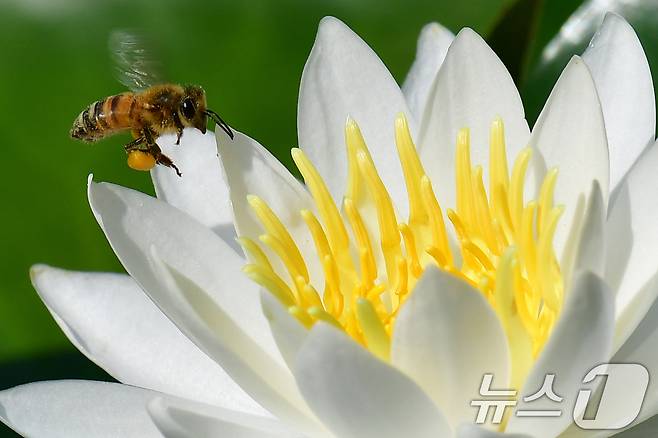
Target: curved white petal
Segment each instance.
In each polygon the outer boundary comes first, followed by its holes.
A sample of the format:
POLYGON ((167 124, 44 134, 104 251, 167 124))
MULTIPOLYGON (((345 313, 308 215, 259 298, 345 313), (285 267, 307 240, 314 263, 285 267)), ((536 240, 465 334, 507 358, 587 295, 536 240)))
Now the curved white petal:
POLYGON ((421 124, 422 129, 418 137, 419 150, 425 169, 433 182, 439 200, 447 209, 456 206, 454 188, 455 175, 454 171, 456 140, 460 128, 469 128, 471 136, 471 157, 474 165, 483 165, 486 176, 489 162, 489 133, 491 124, 498 115, 504 120, 508 155, 511 161, 528 141, 529 131, 520 97, 515 85, 505 66, 479 35, 470 29, 466 28, 459 32, 449 49, 430 92, 421 124))
MULTIPOLYGON (((581 272, 576 274, 562 312, 548 341, 531 371, 518 395, 518 401, 515 412, 522 410, 552 410, 559 409, 565 413, 572 413, 578 391, 582 386, 582 379, 593 367, 609 359, 611 350, 614 325, 614 308, 612 292, 600 278, 589 272, 581 272), (535 394, 542 386, 548 374, 555 374, 553 388, 557 396, 563 397, 562 403, 557 404, 546 397, 527 402, 522 399, 535 394)), ((526 433, 536 438, 548 438, 557 436, 573 422, 572 416, 568 414, 558 417, 525 417, 511 416, 505 432, 526 433)))
POLYGON ((186 214, 163 202, 142 193, 107 183, 95 183, 90 180, 88 194, 92 210, 116 254, 128 272, 150 296, 162 285, 149 263, 151 246, 155 246, 164 260, 191 278, 213 297, 245 332, 270 353, 277 351, 260 308, 258 287, 240 272, 245 262, 211 231, 186 214))
POLYGON ((573 273, 582 270, 588 270, 603 278, 605 271, 606 250, 605 227, 606 212, 602 193, 598 181, 594 181, 583 213, 577 215, 581 219, 574 228, 566 243, 560 266, 562 273, 564 284, 569 286, 573 273))
POLYGON ((658 185, 658 143, 646 151, 621 183, 609 208, 606 231, 609 248, 606 264, 606 280, 617 294, 616 307, 618 322, 616 329, 616 347, 624 342, 644 315, 648 304, 653 302, 658 290, 647 286, 658 271, 658 228, 655 221, 658 216, 658 199, 655 195, 658 185))
POLYGON ((261 310, 259 300, 259 289, 239 272, 243 262, 212 232, 185 214, 165 203, 138 192, 108 184, 90 183, 89 196, 92 208, 118 257, 131 275, 162 310, 184 333, 223 368, 241 387, 264 407, 285 421, 308 424, 304 403, 294 386, 293 379, 279 354, 261 310))
POLYGON ((156 298, 165 311, 191 339, 204 348, 207 354, 218 362, 243 388, 266 408, 281 420, 313 435, 321 430, 302 398, 288 369, 278 364, 265 352, 240 330, 227 314, 192 280, 162 260, 154 247, 152 253, 152 262, 164 285, 164 291, 156 298))
MULTIPOLYGON (((391 196, 402 215, 406 215, 406 195, 403 177, 394 141, 394 122, 397 114, 403 112, 411 119, 404 96, 389 71, 370 47, 341 21, 331 16, 321 20, 315 42, 302 74, 298 107, 298 129, 299 145, 308 155, 324 178, 335 200, 340 202, 345 192, 348 170, 345 141, 345 126, 348 115, 358 123, 380 174, 386 175, 385 182, 391 196)), ((413 133, 415 126, 413 120, 409 120, 413 133)))
POLYGON ((261 300, 263 312, 269 323, 272 333, 280 352, 290 369, 294 369, 297 353, 302 346, 309 331, 281 305, 279 301, 266 291, 261 291, 261 300))
POLYGON ((310 406, 329 429, 337 436, 344 438, 380 438, 408 436, 417 438, 450 436, 452 432, 443 415, 426 394, 408 377, 376 358, 340 331, 323 323, 317 323, 312 330, 299 353, 295 373, 299 388, 310 406))
POLYGON ((228 196, 228 189, 222 176, 220 164, 217 155, 217 150, 214 132, 208 131, 205 135, 196 129, 187 128, 184 132, 179 145, 175 145, 176 135, 166 135, 158 138, 158 144, 166 155, 172 159, 183 175, 179 178, 172 169, 161 166, 157 166, 151 171, 151 175, 157 197, 187 213, 203 224, 210 228, 230 246, 236 249, 235 232, 232 222, 232 214, 228 196))
POLYGON ((438 23, 433 22, 424 26, 420 33, 417 45, 416 57, 406 77, 402 87, 409 109, 416 120, 421 121, 430 90, 438 71, 446 56, 448 49, 454 38, 454 34, 438 23))
POLYGON ((470 401, 480 398, 478 391, 483 374, 493 373, 498 384, 506 388, 509 380, 509 354, 506 336, 498 318, 482 294, 460 279, 434 268, 427 268, 397 317, 392 339, 391 362, 417 382, 443 411, 453 427, 464 421, 474 421, 474 410, 470 401))
POLYGON ((262 414, 267 413, 258 405, 212 360, 203 353, 170 322, 130 277, 122 274, 73 272, 49 267, 44 265, 36 265, 30 271, 33 285, 59 325, 72 342, 88 357, 121 382, 178 396, 247 412, 262 414))
POLYGON ((655 435, 658 430, 658 415, 655 415, 649 419, 643 421, 630 429, 615 435, 615 438, 640 438, 651 437, 655 435))
POLYGON ((16 387, 0 392, 0 420, 22 435, 34 438, 113 438, 117 437, 140 438, 162 437, 149 417, 146 408, 148 401, 160 393, 125 385, 104 382, 64 380, 33 383, 16 387))
POLYGON ((631 425, 636 425, 658 413, 658 382, 655 377, 658 373, 658 302, 655 298, 658 291, 658 273, 647 287, 652 290, 645 293, 654 297, 654 302, 643 303, 648 309, 644 317, 627 340, 613 357, 612 363, 639 363, 646 367, 650 376, 648 389, 639 416, 631 425))
MULTIPOLYGON (((557 167, 559 172, 554 194, 555 203, 565 205, 565 210, 555 233, 554 244, 556 254, 561 257, 580 201, 589 194, 593 181, 598 181, 606 208, 608 199, 609 164, 606 134, 602 112, 594 83, 586 65, 579 57, 573 57, 561 75, 553 89, 533 129, 530 145, 542 152, 546 169, 557 167)), ((536 176, 543 176, 540 171, 536 176)))
POLYGON ((502 433, 489 430, 477 426, 472 424, 461 424, 457 429, 456 438, 534 438, 530 435, 510 433, 502 433))
MULTIPOLYGON (((278 217, 290 233, 306 262, 312 282, 319 289, 323 288, 322 270, 316 254, 314 243, 300 212, 303 208, 314 212, 313 200, 303 184, 294 177, 274 156, 256 141, 235 130, 235 136, 232 141, 220 132, 217 133, 217 145, 229 191, 235 225, 238 234, 258 241, 258 237, 266 232, 246 200, 248 195, 256 195, 265 201, 278 217)), ((287 279, 288 275, 283 267, 277 264, 278 257, 265 247, 273 266, 277 267, 282 278, 287 279)))
POLYGON ((583 59, 591 71, 601 102, 605 123, 610 154, 610 188, 614 188, 629 169, 647 145, 653 142, 655 133, 656 115, 653 84, 648 62, 641 44, 632 27, 619 15, 608 12, 601 27, 595 35, 583 55, 583 59))
POLYGON ((220 437, 243 438, 264 438, 300 436, 292 433, 275 420, 191 402, 185 400, 167 399, 158 397, 150 401, 148 405, 148 411, 153 421, 165 438, 211 438, 220 437))

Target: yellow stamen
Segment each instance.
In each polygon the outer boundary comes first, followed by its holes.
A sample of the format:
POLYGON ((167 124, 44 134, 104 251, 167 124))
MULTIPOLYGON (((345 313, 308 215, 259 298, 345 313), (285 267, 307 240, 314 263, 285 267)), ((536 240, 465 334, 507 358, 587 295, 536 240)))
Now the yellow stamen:
MULTIPOLYGON (((381 245, 384 256, 388 277, 393 280, 395 279, 396 265, 396 258, 401 257, 400 236, 393 206, 390 198, 383 184, 369 155, 360 150, 357 155, 360 170, 364 178, 370 193, 374 200, 377 210, 381 245)), ((353 135, 360 136, 360 132, 356 131, 352 131, 353 135)))
POLYGON ((472 163, 469 130, 461 129, 456 139, 455 170, 456 205, 444 214, 413 143, 406 119, 401 115, 395 120, 395 139, 408 195, 409 215, 405 222, 397 217, 395 206, 376 167, 356 122, 349 119, 345 129, 349 178, 341 213, 317 170, 301 150, 293 148, 292 155, 314 200, 317 216, 309 209, 300 212, 312 237, 317 254, 317 260, 304 260, 293 238, 276 215, 262 199, 250 195, 248 201, 265 230, 258 243, 246 237, 238 239, 251 263, 244 268, 247 275, 266 288, 307 328, 320 320, 339 328, 383 360, 389 360, 391 335, 399 311, 426 267, 431 264, 461 278, 482 292, 500 319, 509 343, 512 362, 512 384, 518 388, 548 338, 561 309, 563 298, 562 274, 551 243, 563 208, 552 205, 557 171, 548 172, 541 186, 537 200, 524 201, 525 176, 532 154, 530 149, 523 150, 515 160, 510 175, 507 161, 503 121, 498 118, 491 125, 489 149, 488 182, 485 186, 482 165, 472 163), (321 263, 325 284, 311 284, 306 263, 321 263), (261 246, 277 257, 289 280, 282 279, 261 246))
POLYGON ((344 208, 356 239, 357 247, 359 254, 360 264, 362 275, 362 284, 367 288, 371 288, 377 277, 377 268, 372 248, 366 227, 360 215, 353 202, 350 198, 345 198, 344 203, 344 208))
POLYGON ((446 259, 446 264, 453 264, 452 255, 449 244, 447 232, 445 225, 441 208, 437 199, 434 194, 429 178, 423 175, 420 182, 424 200, 429 213, 431 234, 431 239, 429 245, 439 251, 442 258, 446 259))
POLYGON ((307 268, 303 258, 297 246, 284 225, 264 201, 258 197, 250 194, 247 198, 250 205, 267 231, 269 232, 272 237, 280 242, 281 248, 286 252, 292 267, 301 274, 308 283, 309 280, 307 268))
POLYGON ((243 272, 253 281, 270 291, 280 302, 286 306, 293 306, 296 302, 293 293, 287 285, 276 273, 261 266, 255 265, 247 265, 243 268, 243 272))
POLYGON ((302 175, 307 186, 311 192, 321 217, 327 228, 327 235, 332 251, 341 262, 344 261, 349 264, 348 260, 349 246, 349 238, 340 214, 330 195, 329 191, 320 175, 305 154, 299 149, 292 149, 291 153, 294 161, 302 175))
POLYGON ((390 351, 390 339, 385 329, 383 324, 370 301, 364 298, 358 298, 356 303, 357 313, 357 318, 365 338, 367 346, 376 356, 383 360, 388 360, 390 351))
POLYGON ((262 266, 270 271, 274 271, 268 258, 261 248, 258 245, 258 244, 251 239, 246 237, 238 237, 237 240, 244 250, 247 257, 253 265, 262 266))
POLYGON ((428 214, 422 188, 422 179, 426 176, 412 140, 406 118, 399 116, 396 120, 396 143, 405 179, 408 194, 409 204, 409 226, 413 228, 428 224, 428 214))

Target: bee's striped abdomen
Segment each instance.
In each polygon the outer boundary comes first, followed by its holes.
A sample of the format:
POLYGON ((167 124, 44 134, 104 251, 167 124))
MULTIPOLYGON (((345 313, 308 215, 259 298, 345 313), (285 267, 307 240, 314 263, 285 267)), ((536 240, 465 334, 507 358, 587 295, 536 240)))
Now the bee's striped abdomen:
POLYGON ((71 137, 92 142, 103 138, 117 131, 131 128, 133 112, 137 102, 133 93, 124 93, 118 95, 110 96, 102 100, 97 101, 91 104, 81 112, 75 121, 71 130, 71 137))

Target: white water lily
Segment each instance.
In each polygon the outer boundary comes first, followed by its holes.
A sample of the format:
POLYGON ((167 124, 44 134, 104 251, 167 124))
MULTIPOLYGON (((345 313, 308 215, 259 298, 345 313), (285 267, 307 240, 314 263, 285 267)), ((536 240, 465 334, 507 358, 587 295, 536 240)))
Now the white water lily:
MULTIPOLYGON (((324 19, 302 77, 298 118, 299 146, 292 154, 306 184, 297 181, 262 145, 238 132, 234 141, 187 130, 178 148, 169 137, 160 140, 185 175, 180 180, 167 168, 152 171, 158 199, 113 184, 89 182, 89 204, 128 274, 77 273, 39 265, 32 268, 32 282, 60 326, 78 349, 124 384, 72 381, 35 383, 0 392, 0 420, 28 437, 198 436, 491 437, 505 434, 516 437, 607 436, 614 431, 585 431, 573 426, 571 413, 584 373, 601 362, 638 362, 658 374, 657 230, 658 206, 652 192, 658 185, 654 97, 649 66, 635 33, 622 18, 609 14, 582 58, 575 57, 564 70, 531 133, 516 88, 502 63, 478 35, 466 28, 455 37, 434 23, 422 31, 416 60, 401 91, 381 61, 360 38, 335 18, 324 19), (484 373, 494 373, 496 388, 517 388, 523 396, 539 390, 547 372, 556 374, 554 391, 564 397, 560 418, 520 418, 511 413, 497 430, 473 425, 476 413, 472 406, 484 373)), ((658 413, 658 389, 652 379, 637 424, 658 413)), ((543 407, 520 400, 516 409, 543 407)))

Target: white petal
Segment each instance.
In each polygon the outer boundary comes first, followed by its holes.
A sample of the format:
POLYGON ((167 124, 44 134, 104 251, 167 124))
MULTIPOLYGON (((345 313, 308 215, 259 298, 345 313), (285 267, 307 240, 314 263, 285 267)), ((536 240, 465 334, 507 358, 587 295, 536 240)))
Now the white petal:
POLYGON ((417 45, 416 57, 403 84, 402 89, 411 113, 416 120, 422 120, 422 116, 430 90, 438 71, 446 56, 448 49, 454 38, 454 34, 438 23, 429 23, 422 28, 417 45))
POLYGON ((209 229, 205 227, 186 214, 163 202, 139 192, 108 183, 96 183, 89 181, 89 199, 93 212, 116 254, 128 272, 150 296, 162 286, 149 263, 151 246, 156 246, 162 258, 192 279, 211 295, 245 332, 270 353, 276 353, 277 349, 271 337, 269 329, 260 309, 259 288, 240 272, 245 262, 209 229))
POLYGON ((647 59, 641 44, 632 27, 619 15, 608 12, 601 27, 592 40, 583 55, 583 59, 589 67, 599 95, 604 116, 610 154, 610 187, 614 188, 648 144, 654 141, 656 117, 653 83, 647 59))
POLYGON ((548 341, 519 393, 516 410, 560 410, 564 413, 559 417, 525 417, 511 416, 505 432, 526 433, 538 438, 557 436, 573 422, 571 414, 574 409, 575 399, 582 384, 583 377, 595 366, 608 360, 610 356, 614 323, 614 309, 612 293, 599 277, 589 272, 581 272, 576 275, 561 314, 548 341), (561 403, 557 404, 546 397, 533 401, 526 402, 521 399, 536 393, 542 386, 548 374, 554 374, 555 378, 553 388, 556 394, 564 398, 561 403))
POLYGON ((308 332, 306 328, 301 325, 299 321, 290 314, 271 294, 266 291, 261 291, 261 301, 264 314, 268 321, 274 338, 281 353, 289 368, 293 369, 295 365, 295 361, 299 350, 303 344, 308 332))
MULTIPOLYGON (((232 206, 236 229, 239 235, 248 237, 258 241, 258 237, 266 232, 247 202, 247 195, 256 195, 265 201, 287 228, 305 260, 313 284, 320 290, 323 286, 321 268, 312 238, 300 213, 304 209, 314 211, 313 201, 303 184, 296 179, 274 156, 256 141, 241 133, 236 131, 234 139, 230 140, 219 131, 217 138, 217 146, 221 159, 224 173, 229 189, 230 201, 232 206)), ((265 248, 273 265, 277 268, 282 278, 287 279, 287 272, 276 263, 278 257, 265 248)))
POLYGON ((639 160, 620 184, 610 205, 606 227, 606 231, 609 248, 606 266, 606 280, 617 294, 616 307, 618 322, 616 329, 615 346, 621 345, 634 329, 637 324, 643 317, 649 304, 653 302, 658 291, 647 286, 658 271, 658 228, 655 223, 658 216, 658 200, 655 195, 658 184, 658 147, 654 144, 639 160))
POLYGON ((615 436, 615 438, 642 438, 651 437, 655 436, 658 429, 658 415, 656 415, 640 423, 636 426, 629 430, 621 433, 615 436))
MULTIPOLYGON (((404 216, 406 205, 406 192, 394 140, 394 123, 396 115, 401 112, 410 115, 403 95, 390 73, 375 53, 353 32, 342 22, 332 17, 325 17, 320 23, 317 36, 302 75, 298 108, 298 127, 299 145, 308 155, 324 178, 335 200, 341 201, 345 191, 347 180, 347 164, 345 140, 345 125, 349 115, 358 123, 380 174, 386 176, 385 183, 394 201, 404 216)), ((415 126, 413 120, 409 120, 413 133, 415 126)))
POLYGON ((561 267, 564 284, 569 286, 572 274, 580 270, 588 270, 603 278, 605 271, 606 240, 605 235, 605 224, 606 212, 600 186, 598 181, 593 181, 587 204, 582 214, 576 214, 577 217, 582 218, 577 225, 573 227, 571 235, 567 240, 561 263, 561 267))
POLYGON ((489 162, 489 133, 491 124, 498 115, 504 120, 508 155, 511 161, 527 143, 529 131, 520 97, 515 85, 505 66, 479 35, 467 28, 459 32, 449 49, 430 92, 421 124, 422 129, 419 136, 419 152, 426 170, 432 180, 439 200, 447 208, 453 208, 455 204, 454 181, 455 148, 458 131, 462 128, 469 128, 471 136, 471 156, 474 165, 483 165, 486 176, 489 162))
MULTIPOLYGON (((655 378, 658 373, 658 300, 654 300, 653 303, 643 303, 648 310, 637 327, 612 359, 612 363, 639 363, 646 367, 650 377, 647 392, 639 416, 632 424, 635 425, 653 416, 658 414, 658 383, 655 378)), ((655 298, 658 291, 658 276, 657 274, 647 287, 653 290, 649 293, 655 298)))
POLYGON ((147 401, 160 393, 125 385, 102 382, 72 381, 51 381, 28 384, 0 392, 0 420, 22 435, 34 438, 102 438, 131 437, 138 438, 161 437, 146 411, 147 401))
POLYGON ((183 400, 155 398, 148 405, 148 411, 157 427, 166 438, 207 438, 220 437, 243 438, 253 438, 290 437, 294 435, 275 420, 246 414, 183 400))
POLYGON ((34 286, 58 324, 73 343, 88 357, 121 382, 182 397, 253 413, 265 414, 264 410, 245 394, 220 367, 203 353, 170 322, 130 277, 122 274, 72 272, 37 264, 30 271, 34 286))
POLYGON ((498 318, 482 294, 460 279, 437 269, 429 268, 424 273, 400 312, 397 318, 392 340, 391 359, 393 364, 415 380, 443 411, 453 427, 464 421, 473 421, 475 413, 469 402, 479 398, 478 388, 484 374, 493 373, 498 384, 506 387, 509 377, 509 354, 506 337, 498 318))
POLYGON ((235 237, 235 231, 232 222, 232 214, 228 196, 228 190, 223 178, 219 161, 217 157, 217 151, 214 132, 208 131, 205 135, 196 129, 185 129, 179 145, 175 145, 176 135, 167 135, 158 138, 158 144, 166 155, 170 157, 181 171, 183 177, 178 177, 173 170, 162 166, 157 166, 151 171, 151 175, 157 197, 187 213, 203 224, 210 228, 228 244, 236 248, 235 237))
POLYGON ((457 428, 456 438, 532 438, 532 436, 523 434, 504 433, 492 431, 470 424, 462 424, 457 428))
POLYGON ((344 438, 354 437, 363 438, 376 437, 380 438, 408 436, 417 438, 450 436, 452 432, 444 417, 428 396, 409 378, 375 357, 341 332, 323 323, 318 323, 313 328, 299 354, 295 374, 301 391, 308 403, 318 416, 335 435, 344 438))
POLYGON ((163 283, 163 288, 154 298, 172 320, 212 358, 216 360, 243 388, 266 408, 281 420, 313 435, 322 429, 315 421, 298 391, 288 369, 279 365, 244 333, 202 289, 189 278, 159 258, 157 251, 153 247, 152 260, 154 269, 163 283))
MULTIPOLYGON (((542 152, 547 170, 557 166, 559 173, 554 194, 555 203, 564 205, 565 209, 555 234, 554 243, 556 254, 561 257, 579 203, 590 191, 593 181, 598 180, 606 207, 608 199, 609 163, 605 128, 600 106, 594 83, 587 67, 579 57, 573 57, 559 78, 533 129, 530 145, 542 152)), ((542 176, 539 171, 536 176, 542 176)))
POLYGON ((273 414, 290 421, 306 421, 303 402, 273 340, 260 306, 259 288, 244 277, 240 271, 243 262, 217 236, 185 214, 165 203, 138 192, 108 184, 90 183, 89 195, 92 208, 117 255, 131 275, 172 321, 198 346, 213 359, 250 395, 273 414))

